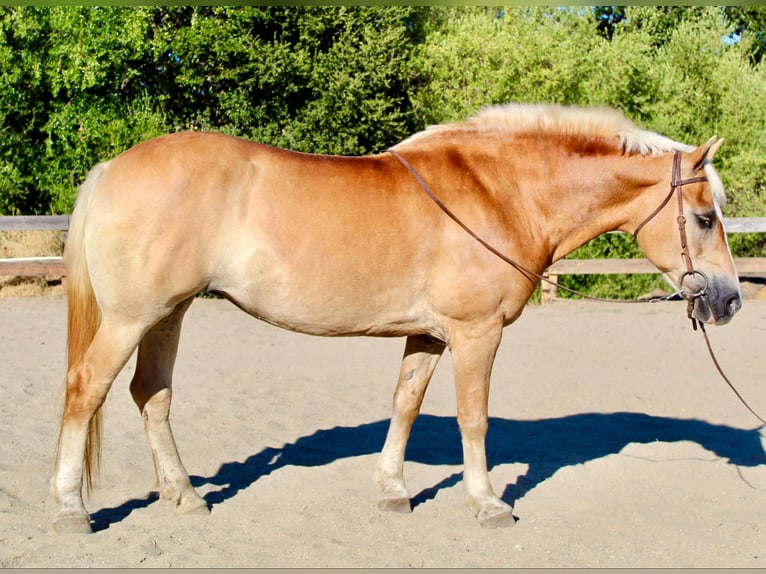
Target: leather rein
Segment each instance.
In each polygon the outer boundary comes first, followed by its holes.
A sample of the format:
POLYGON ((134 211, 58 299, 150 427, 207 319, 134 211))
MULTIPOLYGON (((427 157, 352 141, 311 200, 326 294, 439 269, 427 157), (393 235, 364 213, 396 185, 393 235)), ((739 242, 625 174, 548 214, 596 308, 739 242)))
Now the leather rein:
POLYGON ((703 334, 711 358, 719 374, 744 406, 762 423, 766 424, 766 420, 756 413, 743 398, 720 367, 712 348, 703 322, 697 320, 693 315, 695 301, 706 297, 709 284, 708 278, 704 272, 694 268, 688 245, 683 204, 682 186, 707 181, 705 176, 681 179, 681 152, 675 151, 669 192, 663 200, 636 228, 632 235, 636 238, 640 230, 659 214, 676 194, 678 210, 677 220, 681 247, 681 255, 687 269, 679 278, 679 289, 670 295, 648 299, 623 300, 594 297, 568 287, 556 284, 547 277, 524 266, 504 254, 485 241, 459 218, 431 189, 415 168, 395 150, 390 148, 386 150, 403 165, 415 179, 423 190, 439 208, 471 237, 486 249, 521 273, 532 283, 536 279, 554 285, 571 293, 592 301, 624 303, 642 303, 669 300, 678 295, 687 301, 687 314, 695 331, 699 327, 703 334), (684 286, 685 280, 697 276, 702 279, 702 287, 695 290, 687 290, 684 286))

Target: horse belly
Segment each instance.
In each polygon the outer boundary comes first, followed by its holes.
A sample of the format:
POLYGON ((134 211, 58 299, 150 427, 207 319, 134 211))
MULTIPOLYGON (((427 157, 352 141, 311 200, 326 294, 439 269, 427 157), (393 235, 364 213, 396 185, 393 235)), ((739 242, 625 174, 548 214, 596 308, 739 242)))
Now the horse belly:
POLYGON ((307 334, 328 336, 363 335, 399 336, 421 331, 431 323, 429 311, 418 293, 419 289, 412 283, 405 281, 392 284, 383 272, 374 278, 365 270, 345 270, 329 265, 316 264, 297 268, 265 251, 256 251, 244 262, 211 282, 210 290, 224 295, 241 308, 253 316, 280 327, 307 334))

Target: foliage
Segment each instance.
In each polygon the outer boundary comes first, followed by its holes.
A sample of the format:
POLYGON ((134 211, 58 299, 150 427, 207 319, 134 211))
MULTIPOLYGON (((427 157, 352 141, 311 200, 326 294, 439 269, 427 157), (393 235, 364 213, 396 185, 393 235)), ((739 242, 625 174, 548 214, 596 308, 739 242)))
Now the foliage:
POLYGON ((55 211, 66 211, 70 208, 75 187, 95 161, 110 157, 144 138, 161 133, 165 130, 164 120, 145 97, 134 69, 144 53, 146 29, 142 11, 61 8, 53 9, 25 8, 5 8, 0 13, 0 115, 6 136, 0 142, 0 173, 12 173, 12 178, 4 179, 0 191, 0 211, 21 213, 55 211), (129 97, 133 91, 137 97, 129 97))
POLYGON ((515 7, 500 11, 484 8, 455 8, 442 26, 431 34, 414 63, 426 79, 424 86, 413 95, 413 104, 423 123, 438 123, 466 118, 488 104, 510 101, 553 101, 561 103, 573 103, 582 99, 580 92, 582 81, 592 68, 592 62, 573 55, 591 52, 592 46, 601 39, 592 31, 592 22, 569 10, 515 7))
POLYGON ((751 56, 753 62, 760 62, 766 49, 766 7, 762 6, 745 6, 725 6, 723 9, 727 19, 734 26, 734 30, 731 36, 732 41, 743 37, 747 38, 751 56))
POLYGON ((413 10, 397 8, 323 8, 309 7, 285 8, 186 7, 162 10, 155 30, 157 46, 167 46, 161 55, 165 79, 159 97, 174 129, 215 129, 298 150, 345 154, 365 153, 379 148, 413 130, 404 84, 406 63, 412 46, 405 20, 413 10))

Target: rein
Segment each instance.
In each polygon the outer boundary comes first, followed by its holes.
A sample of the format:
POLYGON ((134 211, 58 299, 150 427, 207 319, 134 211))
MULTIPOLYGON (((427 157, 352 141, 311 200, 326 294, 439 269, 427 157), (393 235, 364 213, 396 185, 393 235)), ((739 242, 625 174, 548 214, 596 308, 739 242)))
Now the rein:
POLYGON ((502 253, 484 240, 469 227, 453 212, 441 200, 431 189, 415 168, 394 149, 386 150, 403 165, 415 179, 423 190, 439 208, 471 237, 486 249, 521 273, 530 283, 535 279, 554 285, 571 293, 592 301, 620 303, 643 303, 669 300, 678 295, 687 300, 687 315, 696 331, 699 325, 712 361, 721 377, 748 411, 766 425, 766 421, 751 408, 724 373, 717 360, 708 337, 704 324, 693 316, 695 300, 705 298, 709 285, 709 280, 705 273, 694 268, 688 246, 686 230, 686 219, 684 215, 682 189, 684 185, 706 181, 706 177, 681 178, 681 152, 674 152, 673 167, 669 192, 656 209, 638 225, 632 235, 636 237, 641 229, 661 212, 676 193, 678 209, 677 221, 681 246, 681 254, 687 269, 679 278, 679 289, 670 295, 648 299, 625 300, 594 297, 568 287, 559 285, 543 275, 524 266, 502 253), (702 287, 694 291, 687 291, 684 287, 684 280, 698 275, 702 280, 702 287))

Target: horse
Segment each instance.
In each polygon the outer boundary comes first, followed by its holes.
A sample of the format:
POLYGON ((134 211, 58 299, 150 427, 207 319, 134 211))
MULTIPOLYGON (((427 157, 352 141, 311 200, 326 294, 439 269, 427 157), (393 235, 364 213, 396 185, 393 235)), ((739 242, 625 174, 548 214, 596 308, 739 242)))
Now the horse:
POLYGON ((115 377, 137 349, 136 368, 129 389, 141 415, 153 457, 160 498, 171 501, 178 513, 209 512, 206 502, 193 488, 177 450, 169 421, 173 371, 183 316, 199 292, 218 293, 252 316, 285 329, 318 336, 406 337, 389 427, 374 473, 380 509, 410 513, 412 499, 403 476, 406 443, 438 360, 448 348, 453 361, 458 424, 462 440, 464 500, 483 527, 514 524, 513 508, 496 495, 489 481, 485 448, 491 370, 504 328, 518 319, 548 266, 596 236, 609 231, 636 232, 640 249, 666 278, 688 296, 694 318, 708 324, 726 324, 741 307, 739 283, 723 225, 724 186, 711 161, 722 141, 715 136, 697 148, 638 127, 620 112, 603 106, 583 107, 548 104, 501 104, 488 107, 466 121, 432 126, 379 153, 356 157, 299 153, 212 132, 177 132, 146 141, 93 168, 79 188, 64 255, 68 304, 66 389, 50 489, 60 508, 53 519, 54 531, 92 532, 82 492, 90 489, 100 458, 101 407, 115 377), (674 192, 678 198, 678 212, 666 206, 674 192), (679 212, 686 224, 679 238, 679 212))

